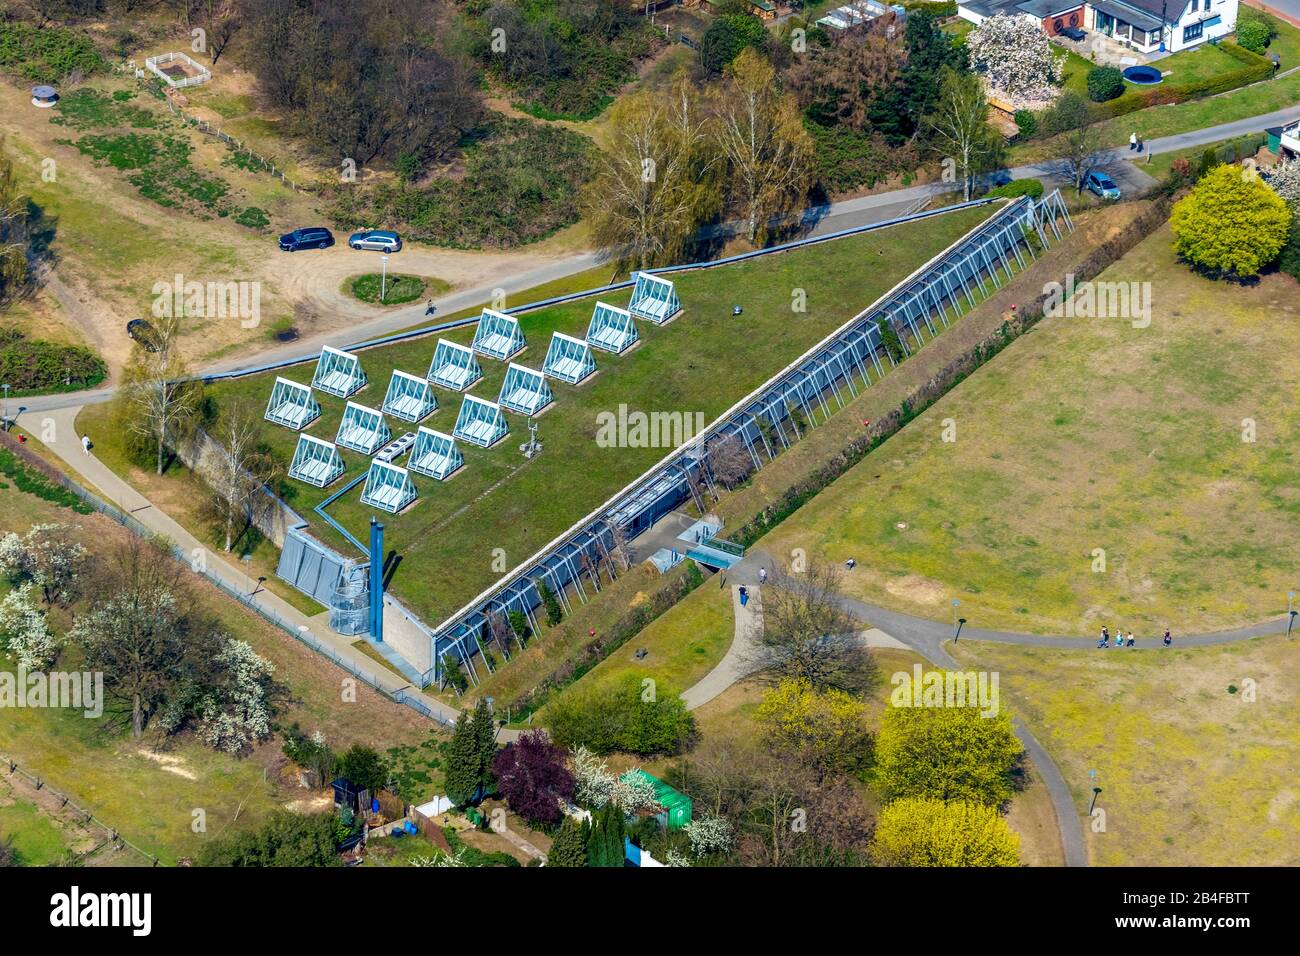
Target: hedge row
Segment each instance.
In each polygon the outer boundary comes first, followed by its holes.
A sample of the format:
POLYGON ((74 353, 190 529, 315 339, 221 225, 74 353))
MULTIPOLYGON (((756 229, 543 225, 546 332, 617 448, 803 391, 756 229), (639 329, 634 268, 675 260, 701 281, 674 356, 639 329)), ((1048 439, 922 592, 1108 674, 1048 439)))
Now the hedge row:
POLYGON ((97 355, 83 348, 56 344, 41 340, 28 340, 12 330, 0 329, 0 380, 9 383, 12 393, 54 392, 92 388, 104 380, 107 371, 104 361, 97 355))

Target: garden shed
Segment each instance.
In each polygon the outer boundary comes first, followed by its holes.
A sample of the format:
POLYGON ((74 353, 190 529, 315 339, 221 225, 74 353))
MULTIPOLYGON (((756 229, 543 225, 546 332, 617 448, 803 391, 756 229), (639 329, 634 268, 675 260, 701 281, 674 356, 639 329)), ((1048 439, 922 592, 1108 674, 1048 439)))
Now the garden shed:
POLYGON ((658 818, 667 829, 679 829, 691 822, 693 807, 691 799, 656 777, 638 768, 629 771, 620 777, 624 782, 637 778, 647 780, 655 789, 656 799, 663 809, 658 818))

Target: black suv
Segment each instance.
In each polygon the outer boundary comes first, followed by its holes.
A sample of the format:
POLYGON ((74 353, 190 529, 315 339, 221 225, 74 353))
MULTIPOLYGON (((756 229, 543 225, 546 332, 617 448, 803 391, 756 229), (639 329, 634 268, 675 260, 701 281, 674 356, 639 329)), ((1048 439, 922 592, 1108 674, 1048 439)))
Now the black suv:
POLYGON ((160 346, 157 332, 149 322, 140 318, 128 321, 126 328, 128 335, 148 352, 157 352, 160 346))
POLYGON ((323 249, 334 245, 334 237, 328 229, 321 227, 308 227, 298 229, 281 236, 279 240, 279 246, 282 251, 297 251, 303 249, 314 248, 323 249))

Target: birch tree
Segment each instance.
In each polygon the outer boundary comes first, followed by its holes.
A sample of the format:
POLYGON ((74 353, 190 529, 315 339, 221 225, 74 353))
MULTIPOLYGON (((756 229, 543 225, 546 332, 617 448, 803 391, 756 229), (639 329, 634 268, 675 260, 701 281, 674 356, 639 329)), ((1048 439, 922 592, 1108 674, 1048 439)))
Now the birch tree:
POLYGON ((729 69, 729 77, 717 99, 720 146, 728 161, 732 198, 738 207, 750 242, 756 244, 767 231, 768 221, 800 207, 812 182, 813 142, 802 122, 802 117, 795 99, 778 88, 775 68, 756 52, 748 48, 741 52, 729 69))
POLYGON ((156 447, 156 469, 158 476, 163 474, 165 450, 179 439, 196 414, 201 396, 201 385, 189 379, 189 369, 177 350, 178 324, 175 318, 167 317, 155 320, 154 352, 137 344, 125 374, 123 392, 127 408, 125 424, 131 433, 156 447))
POLYGON ((600 158, 600 166, 584 200, 597 242, 608 249, 619 266, 644 269, 679 259, 703 222, 715 215, 720 201, 716 174, 718 158, 709 147, 709 129, 698 105, 698 95, 684 74, 677 75, 668 99, 646 90, 618 100, 611 112, 611 142, 600 158))
POLYGON ((975 176, 994 167, 1001 155, 1001 139, 988 122, 988 104, 981 81, 975 75, 963 75, 945 67, 937 111, 926 119, 926 124, 933 134, 937 149, 953 164, 955 173, 961 177, 964 200, 970 200, 975 176))
POLYGON ((264 446, 260 421, 243 404, 236 404, 224 411, 220 422, 213 431, 203 475, 211 493, 210 509, 224 535, 224 551, 230 552, 234 543, 260 516, 269 512, 275 501, 266 489, 278 477, 279 467, 264 446))
POLYGON ((0 137, 0 302, 7 300, 20 288, 27 279, 28 267, 28 224, 27 199, 19 190, 17 177, 12 160, 5 155, 3 137, 0 137))

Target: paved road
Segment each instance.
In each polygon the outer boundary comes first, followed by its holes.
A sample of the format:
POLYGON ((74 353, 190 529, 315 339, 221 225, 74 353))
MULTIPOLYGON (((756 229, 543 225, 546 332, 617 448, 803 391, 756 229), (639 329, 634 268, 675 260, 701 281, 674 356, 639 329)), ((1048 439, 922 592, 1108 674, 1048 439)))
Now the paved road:
MULTIPOLYGON (((808 210, 804 217, 812 234, 821 235, 899 217, 956 188, 953 184, 933 183, 859 197, 808 210)), ((227 359, 200 370, 205 375, 259 366, 319 351, 324 344, 345 347, 420 324, 425 319, 423 306, 393 311, 337 332, 298 341, 250 356, 227 359)), ((585 252, 504 280, 493 286, 478 286, 434 300, 439 314, 445 315, 489 301, 498 287, 509 294, 585 271, 601 262, 598 252, 585 252)), ((1201 130, 1150 140, 1147 145, 1149 152, 1157 154, 1197 147, 1300 120, 1300 105, 1201 130)), ((31 412, 91 404, 110 400, 114 391, 110 386, 94 390, 14 400, 31 412)), ((1132 154, 1124 147, 1108 152, 1105 164, 1123 188, 1138 190, 1153 182, 1138 167, 1128 162, 1132 154)), ((1070 177, 1062 161, 1054 160, 1012 168, 1008 171, 1013 179, 1038 178, 1050 186, 1068 185, 1070 177)))

